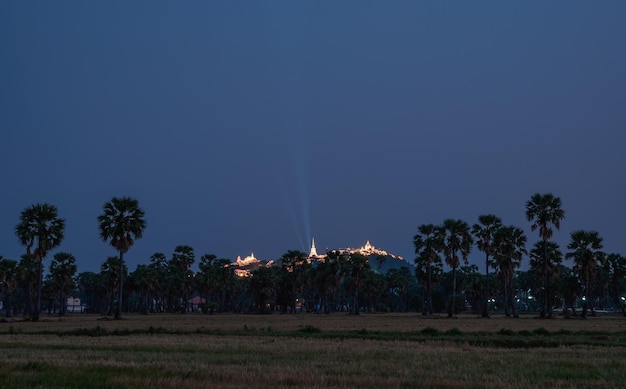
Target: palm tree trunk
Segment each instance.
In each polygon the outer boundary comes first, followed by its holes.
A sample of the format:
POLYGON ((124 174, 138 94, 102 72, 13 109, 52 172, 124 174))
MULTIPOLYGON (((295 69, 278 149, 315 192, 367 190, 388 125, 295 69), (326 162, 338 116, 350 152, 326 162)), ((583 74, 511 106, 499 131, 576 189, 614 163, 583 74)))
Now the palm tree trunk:
POLYGON ((589 284, 587 280, 585 280, 585 287, 584 289, 585 293, 583 305, 582 318, 585 319, 587 318, 588 302, 589 297, 588 294, 589 284))
POLYGON ((428 314, 431 315, 433 314, 432 299, 432 268, 430 263, 429 262, 428 273, 428 283, 427 287, 428 295, 428 314))
POLYGON ((503 282, 504 296, 504 304, 505 316, 508 317, 510 316, 509 311, 509 302, 508 283, 505 275, 503 282))
POLYGON ((422 284, 422 315, 427 315, 427 287, 425 283, 423 286, 422 284))
POLYGON ((543 286, 544 284, 543 292, 544 296, 543 301, 543 306, 541 310, 541 318, 545 318, 546 316, 549 318, 552 316, 550 307, 550 303, 548 300, 549 293, 548 290, 550 283, 548 279, 548 242, 545 238, 543 241, 543 286))
POLYGON ((354 315, 359 315, 358 298, 358 288, 359 278, 357 275, 357 278, 355 288, 354 298, 353 305, 354 315))
POLYGON ((483 311, 482 316, 484 318, 489 318, 488 308, 489 298, 489 256, 490 255, 486 254, 486 266, 485 291, 484 295, 485 294, 483 311))
POLYGON ((61 284, 60 299, 60 307, 59 316, 64 316, 66 312, 66 304, 64 291, 65 289, 65 284, 63 284, 62 286, 61 284))
POLYGON ((122 300, 123 286, 123 252, 120 250, 119 254, 118 281, 118 296, 114 319, 117 320, 121 319, 122 300))
POLYGON ((453 273, 453 290, 451 302, 449 311, 448 313, 448 317, 451 318, 455 314, 456 294, 456 267, 453 267, 452 271, 453 273))
POLYGON ((515 296, 513 292, 513 288, 512 279, 510 279, 509 282, 509 296, 511 307, 512 314, 514 318, 519 318, 516 307, 514 299, 515 296))
POLYGON ((40 316, 41 300, 42 281, 43 275, 43 270, 42 259, 38 259, 38 278, 37 282, 36 301, 35 306, 33 312, 32 321, 36 322, 39 321, 40 316))

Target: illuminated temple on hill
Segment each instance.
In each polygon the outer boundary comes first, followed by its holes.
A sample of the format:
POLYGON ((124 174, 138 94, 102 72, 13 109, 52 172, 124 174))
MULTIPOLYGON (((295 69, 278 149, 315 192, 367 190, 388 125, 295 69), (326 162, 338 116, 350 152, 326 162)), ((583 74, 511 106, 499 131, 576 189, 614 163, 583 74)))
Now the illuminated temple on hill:
MULTIPOLYGON (((236 261, 231 264, 235 269, 236 276, 245 277, 249 276, 251 272, 261 267, 270 267, 274 265, 276 261, 272 260, 266 261, 257 259, 253 252, 250 255, 242 259, 239 255, 236 261)), ((365 244, 358 248, 345 248, 336 250, 341 254, 353 254, 357 253, 369 257, 384 257, 403 262, 403 257, 391 254, 384 250, 379 249, 372 245, 368 239, 365 244)), ((315 240, 313 237, 307 260, 311 263, 318 262, 324 262, 328 254, 318 254, 315 244, 315 240)))
MULTIPOLYGON (((379 249, 372 245, 368 239, 365 244, 358 248, 348 248, 338 249, 339 253, 344 254, 344 253, 353 254, 357 253, 361 254, 365 256, 379 256, 388 257, 399 260, 403 260, 403 257, 388 253, 387 251, 379 249)), ((315 245, 315 241, 313 237, 311 248, 309 254, 309 259, 313 259, 322 260, 322 261, 326 258, 326 254, 318 254, 315 245)))

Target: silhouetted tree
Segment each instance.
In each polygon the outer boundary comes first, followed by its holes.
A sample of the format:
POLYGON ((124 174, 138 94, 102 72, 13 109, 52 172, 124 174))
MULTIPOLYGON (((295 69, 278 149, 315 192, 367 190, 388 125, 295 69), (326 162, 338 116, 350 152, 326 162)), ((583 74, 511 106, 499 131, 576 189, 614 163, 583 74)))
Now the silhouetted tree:
POLYGON ((443 224, 441 231, 443 238, 443 251, 446 263, 451 267, 453 280, 452 291, 452 296, 450 302, 450 307, 448 317, 452 317, 456 310, 456 271, 460 264, 461 257, 466 265, 468 262, 468 256, 470 252, 473 241, 468 224, 462 220, 446 219, 443 224))
POLYGON ((548 271, 548 240, 552 237, 553 233, 552 226, 558 230, 560 227, 560 223, 564 216, 560 198, 556 197, 550 193, 542 194, 536 193, 526 203, 526 216, 528 220, 532 222, 531 227, 531 231, 539 230, 539 234, 544 243, 543 263, 544 275, 544 303, 541 313, 541 317, 552 318, 552 307, 549 303, 551 299, 550 294, 550 285, 548 271))
MULTIPOLYGON (((547 285, 551 286, 555 283, 558 277, 558 266, 562 263, 563 255, 560 250, 559 245, 554 242, 541 240, 535 243, 529 254, 530 262, 530 269, 538 279, 541 273, 543 289, 547 285), (547 280, 545 276, 547 273, 547 280)), ((541 310, 546 310, 546 307, 549 307, 549 315, 551 315, 554 296, 550 288, 549 293, 544 290, 541 294, 541 310)))
POLYGON ((60 305, 59 310, 59 316, 65 315, 67 310, 67 303, 66 299, 67 293, 74 290, 74 285, 73 278, 77 271, 76 260, 72 254, 65 252, 60 252, 55 254, 49 268, 50 274, 55 283, 56 287, 58 288, 59 302, 60 305))
POLYGON ((440 254, 443 249, 443 241, 444 235, 439 227, 432 224, 423 224, 418 227, 418 233, 414 236, 413 240, 417 257, 415 258, 416 270, 416 274, 425 285, 427 298, 423 308, 423 314, 433 314, 432 289, 433 285, 442 271, 442 260, 440 254))
POLYGON ((45 204, 35 204, 25 209, 20 216, 20 222, 15 228, 15 232, 19 239, 22 245, 26 246, 26 254, 34 259, 37 263, 38 269, 37 273, 38 277, 36 291, 35 305, 33 310, 32 321, 38 321, 40 316, 42 279, 43 275, 43 261, 49 252, 60 244, 64 236, 65 220, 58 217, 58 212, 56 207, 52 205, 43 203, 45 204))
POLYGON ((479 250, 485 253, 485 290, 487 295, 483 303, 482 317, 488 318, 489 316, 488 310, 489 290, 489 277, 490 257, 493 253, 494 249, 494 236, 496 232, 502 225, 501 219, 495 215, 489 214, 484 215, 479 215, 479 224, 474 224, 472 228, 472 233, 476 239, 476 243, 479 250))
MULTIPOLYGON (((573 232, 570 235, 571 240, 567 247, 570 251, 566 255, 566 259, 573 259, 574 263, 573 271, 580 279, 584 289, 582 318, 587 318, 588 301, 593 301, 592 290, 591 286, 595 279, 598 272, 598 266, 602 264, 604 257, 602 250, 602 239, 596 231, 590 231, 578 230, 573 232)), ((591 307, 592 315, 595 315, 592 303, 591 307)))
POLYGON ((523 255, 528 254, 525 246, 526 242, 526 238, 522 230, 513 226, 502 226, 495 232, 494 237, 493 253, 494 259, 494 266, 503 283, 505 315, 509 317, 509 306, 511 309, 514 317, 518 317, 516 307, 513 301, 514 294, 512 284, 515 269, 520 268, 523 255))
POLYGON ((119 278, 117 285, 118 289, 117 294, 117 302, 114 319, 121 320, 121 314, 123 294, 124 261, 123 256, 132 246, 136 240, 141 238, 146 225, 144 217, 144 212, 139 206, 137 200, 129 197, 113 197, 110 201, 105 203, 103 207, 103 212, 98 218, 100 237, 103 241, 107 242, 118 251, 119 255, 118 259, 119 261, 117 274, 119 278))
POLYGON ((13 297, 18 284, 18 280, 17 261, 0 257, 0 291, 4 296, 3 304, 5 313, 5 317, 10 318, 13 314, 13 297))

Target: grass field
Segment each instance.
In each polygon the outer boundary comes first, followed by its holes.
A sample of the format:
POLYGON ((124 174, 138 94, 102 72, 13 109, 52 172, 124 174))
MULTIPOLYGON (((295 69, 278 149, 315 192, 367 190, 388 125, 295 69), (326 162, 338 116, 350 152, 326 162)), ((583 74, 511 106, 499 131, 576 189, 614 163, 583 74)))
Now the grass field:
POLYGON ((217 315, 128 315, 121 321, 105 320, 98 316, 74 315, 63 318, 43 316, 39 323, 14 321, 0 323, 0 387, 118 388, 147 387, 277 388, 298 387, 314 388, 515 387, 623 387, 626 380, 626 319, 618 316, 593 317, 586 320, 566 319, 539 320, 531 316, 513 320, 497 316, 487 319, 461 315, 453 320, 438 316, 424 317, 417 314, 367 314, 352 316, 344 314, 250 315, 221 314, 217 315))

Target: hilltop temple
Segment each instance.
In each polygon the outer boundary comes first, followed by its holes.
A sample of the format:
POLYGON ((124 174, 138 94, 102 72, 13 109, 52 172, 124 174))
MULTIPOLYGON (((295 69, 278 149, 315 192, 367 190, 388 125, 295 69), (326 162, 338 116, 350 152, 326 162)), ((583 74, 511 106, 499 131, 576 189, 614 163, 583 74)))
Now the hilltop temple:
POLYGON ((312 244, 309 255, 310 259, 312 257, 316 257, 318 256, 315 245, 315 241, 313 237, 312 239, 312 244))
MULTIPOLYGON (((337 250, 342 254, 345 253, 350 254, 359 253, 365 256, 374 256, 372 255, 390 257, 394 259, 403 260, 403 257, 388 253, 387 251, 379 249, 372 245, 368 239, 365 244, 358 248, 346 248, 337 250)), ((322 260, 322 261, 326 258, 326 254, 318 254, 315 245, 315 241, 313 237, 311 247, 309 255, 309 259, 313 259, 322 260)))
MULTIPOLYGON (((231 265, 235 267, 235 274, 240 277, 247 277, 251 275, 251 272, 261 267, 270 267, 275 264, 275 260, 260 260, 256 258, 253 252, 249 255, 242 259, 240 255, 231 265)), ((384 250, 376 248, 368 239, 365 244, 358 248, 345 248, 337 250, 340 254, 353 254, 358 253, 367 257, 381 256, 401 261, 403 261, 403 257, 391 254, 384 250)), ((310 263, 314 261, 322 262, 326 260, 327 254, 321 254, 317 252, 314 237, 311 242, 311 246, 307 260, 310 263)), ((402 264, 403 267, 405 262, 396 262, 402 264)))

